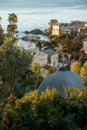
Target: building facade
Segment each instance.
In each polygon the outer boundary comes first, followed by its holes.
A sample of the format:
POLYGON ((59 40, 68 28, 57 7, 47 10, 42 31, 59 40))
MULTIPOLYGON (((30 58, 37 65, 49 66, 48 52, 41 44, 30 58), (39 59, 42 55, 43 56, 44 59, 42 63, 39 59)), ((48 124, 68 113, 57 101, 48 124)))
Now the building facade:
POLYGON ((86 38, 83 42, 83 49, 87 55, 87 40, 86 38))
POLYGON ((48 64, 51 66, 57 67, 58 65, 58 53, 57 52, 50 49, 47 50, 39 51, 38 50, 34 56, 33 61, 33 63, 37 63, 41 65, 41 66, 45 66, 43 65, 48 64), (48 58, 49 56, 50 58, 50 62, 49 64, 48 58))
POLYGON ((58 23, 56 24, 54 24, 52 30, 52 35, 59 35, 60 33, 60 27, 58 23))
POLYGON ((60 26, 57 20, 53 19, 55 20, 51 20, 48 24, 48 29, 51 33, 51 35, 59 35, 59 33, 60 29, 59 31, 60 26))

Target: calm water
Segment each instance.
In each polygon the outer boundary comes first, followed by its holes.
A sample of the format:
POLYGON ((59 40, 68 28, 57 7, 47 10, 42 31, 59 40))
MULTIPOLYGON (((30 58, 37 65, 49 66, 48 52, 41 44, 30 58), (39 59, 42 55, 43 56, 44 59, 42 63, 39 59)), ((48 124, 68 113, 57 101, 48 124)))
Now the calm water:
POLYGON ((9 13, 13 12, 17 14, 18 18, 18 30, 21 31, 29 30, 37 28, 42 29, 48 28, 47 27, 47 23, 48 23, 50 19, 56 19, 60 22, 69 22, 73 20, 81 20, 87 21, 87 0, 0 0, 0 15, 3 19, 2 21, 2 25, 4 28, 5 29, 7 25, 7 18, 9 13))
MULTIPOLYGON (((29 45, 32 50, 36 48, 36 43, 34 42, 30 43, 29 41, 24 41, 20 39, 19 41, 18 39, 18 44, 19 46, 22 45, 27 49, 29 45)), ((35 37, 36 37, 36 36, 40 38, 42 40, 48 41, 48 37, 43 35, 41 35, 37 34, 39 35, 29 34, 25 36, 32 36, 35 37)), ((19 32, 19 38, 26 35, 25 34, 21 32, 20 34, 19 32)))

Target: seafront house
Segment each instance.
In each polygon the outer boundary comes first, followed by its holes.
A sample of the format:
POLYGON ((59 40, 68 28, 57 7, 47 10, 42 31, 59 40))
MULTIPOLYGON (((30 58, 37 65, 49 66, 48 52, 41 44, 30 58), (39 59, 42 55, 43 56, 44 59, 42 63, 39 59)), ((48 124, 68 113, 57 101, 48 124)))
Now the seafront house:
POLYGON ((49 21, 47 31, 50 32, 51 35, 68 34, 78 35, 76 34, 80 33, 83 38, 86 36, 87 36, 87 22, 81 21, 75 20, 77 21, 71 21, 71 23, 57 23, 59 22, 55 19, 51 20, 50 19, 50 23, 49 21))
POLYGON ((55 35, 59 35, 60 33, 60 27, 59 23, 57 23, 53 25, 52 33, 50 34, 55 35))
POLYGON ((60 33, 63 34, 71 34, 72 30, 70 26, 70 24, 66 23, 61 23, 60 26, 60 33))
POLYGON ((48 22, 48 30, 51 30, 52 32, 53 25, 57 24, 59 22, 55 19, 51 20, 48 22))
POLYGON ((48 31, 52 32, 51 33, 51 35, 59 35, 60 31, 59 33, 60 29, 59 30, 60 26, 57 20, 53 19, 55 20, 50 20, 50 22, 48 24, 48 31))
POLYGON ((51 66, 57 67, 58 65, 58 52, 50 49, 46 50, 41 51, 37 50, 36 54, 35 54, 33 59, 33 63, 37 63, 41 65, 42 66, 46 65, 47 64, 51 66))

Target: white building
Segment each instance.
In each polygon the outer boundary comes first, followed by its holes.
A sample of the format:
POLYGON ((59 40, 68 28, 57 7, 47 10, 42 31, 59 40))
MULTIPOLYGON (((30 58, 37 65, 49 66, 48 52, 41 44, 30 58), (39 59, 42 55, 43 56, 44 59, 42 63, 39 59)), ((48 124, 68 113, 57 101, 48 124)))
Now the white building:
POLYGON ((49 64, 49 65, 57 67, 58 65, 58 53, 57 52, 50 49, 47 50, 39 51, 38 50, 34 56, 33 61, 33 63, 38 63, 42 66, 46 65, 44 64, 49 64), (48 63, 48 56, 50 56, 50 63, 48 63))
POLYGON ((87 55, 87 40, 86 38, 83 42, 83 49, 87 55))
POLYGON ((60 32, 66 34, 71 34, 71 30, 72 30, 69 24, 67 26, 63 25, 60 26, 60 32))

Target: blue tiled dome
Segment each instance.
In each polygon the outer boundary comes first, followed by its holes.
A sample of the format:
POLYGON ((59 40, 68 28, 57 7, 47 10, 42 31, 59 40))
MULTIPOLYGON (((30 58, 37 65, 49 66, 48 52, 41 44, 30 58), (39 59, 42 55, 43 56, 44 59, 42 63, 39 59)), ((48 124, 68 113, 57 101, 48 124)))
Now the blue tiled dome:
POLYGON ((65 71, 59 71, 52 74, 45 79, 43 80, 38 89, 38 93, 39 92, 45 91, 48 87, 50 89, 55 88, 58 92, 59 90, 59 92, 62 97, 66 97, 66 94, 64 88, 68 87, 71 88, 79 88, 83 90, 84 90, 84 88, 82 84, 82 80, 80 76, 77 74, 67 70, 65 71))

